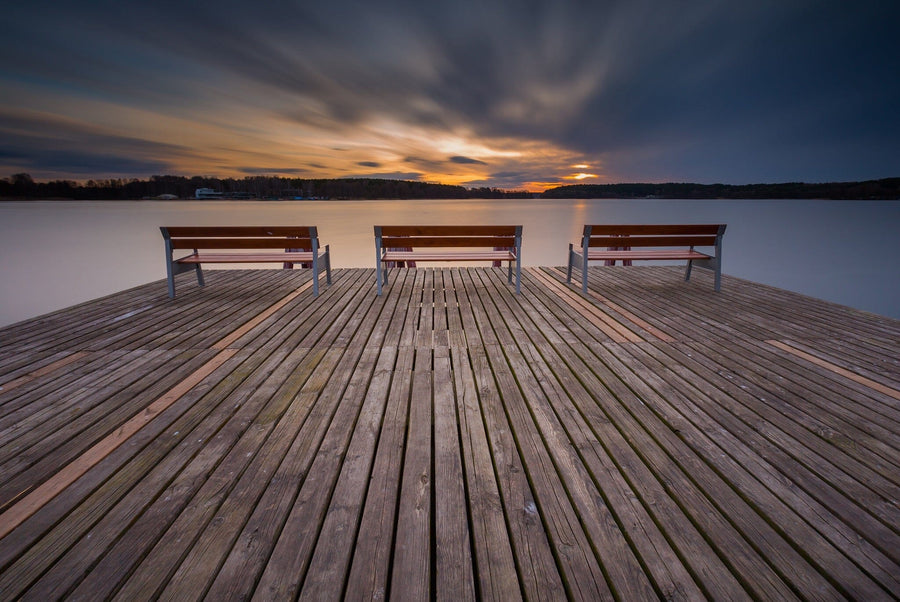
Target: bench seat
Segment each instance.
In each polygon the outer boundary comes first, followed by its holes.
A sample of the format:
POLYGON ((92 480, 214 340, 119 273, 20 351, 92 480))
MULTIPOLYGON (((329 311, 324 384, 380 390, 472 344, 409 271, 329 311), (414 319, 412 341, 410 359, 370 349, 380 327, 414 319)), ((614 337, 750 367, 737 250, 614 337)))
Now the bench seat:
POLYGON ((295 262, 313 269, 312 283, 314 296, 319 295, 318 280, 321 267, 325 268, 327 284, 331 284, 330 249, 328 245, 320 247, 316 226, 177 226, 160 228, 165 243, 168 289, 170 298, 175 298, 175 287, 174 276, 185 271, 195 271, 199 286, 205 285, 201 265, 213 263, 227 264, 242 263, 282 263, 285 269, 292 269, 295 262), (176 258, 175 251, 181 249, 194 251, 188 255, 176 258))

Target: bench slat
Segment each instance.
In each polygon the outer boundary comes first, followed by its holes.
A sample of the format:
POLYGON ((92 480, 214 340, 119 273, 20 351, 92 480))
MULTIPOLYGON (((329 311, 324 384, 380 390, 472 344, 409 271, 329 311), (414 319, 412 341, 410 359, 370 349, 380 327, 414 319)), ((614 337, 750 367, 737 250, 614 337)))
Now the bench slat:
MULTIPOLYGON (((313 253, 309 252, 288 252, 275 254, 270 253, 262 254, 257 253, 237 254, 225 254, 205 253, 193 254, 183 258, 177 259, 175 263, 278 263, 311 262, 313 258, 313 253)), ((326 253, 321 250, 318 255, 322 258, 326 253)))
POLYGON ((282 248, 312 249, 311 239, 305 238, 272 237, 268 238, 171 238, 172 249, 251 249, 270 248, 274 249, 282 248))
POLYGON ((657 251, 649 250, 634 250, 630 251, 622 250, 616 251, 614 250, 610 251, 590 250, 588 256, 588 260, 624 260, 628 259, 635 260, 698 260, 709 259, 713 256, 694 251, 694 252, 683 250, 661 250, 657 251))
POLYGON ((388 251, 382 256, 381 260, 385 262, 394 261, 445 261, 449 262, 460 261, 515 261, 516 257, 514 253, 501 251, 493 252, 483 251, 485 252, 453 253, 437 253, 406 251, 388 251))
POLYGON ((262 237, 274 236, 308 238, 314 235, 314 227, 306 226, 172 226, 166 228, 168 233, 172 238, 181 237, 262 237))
POLYGON ((592 235, 614 235, 618 234, 639 235, 667 235, 718 234, 719 224, 661 224, 657 225, 639 224, 600 224, 598 225, 590 225, 592 235))
POLYGON ((490 225, 457 226, 451 225, 443 226, 415 225, 403 225, 399 226, 380 226, 383 237, 396 236, 424 236, 428 237, 441 236, 516 236, 516 226, 490 225))
POLYGON ((409 247, 516 247, 515 237, 498 236, 458 237, 410 237, 382 236, 382 244, 383 248, 409 247))
POLYGON ((678 247, 701 246, 716 246, 716 236, 624 236, 617 237, 611 236, 592 236, 589 243, 590 247, 621 247, 625 246, 634 247, 678 247))

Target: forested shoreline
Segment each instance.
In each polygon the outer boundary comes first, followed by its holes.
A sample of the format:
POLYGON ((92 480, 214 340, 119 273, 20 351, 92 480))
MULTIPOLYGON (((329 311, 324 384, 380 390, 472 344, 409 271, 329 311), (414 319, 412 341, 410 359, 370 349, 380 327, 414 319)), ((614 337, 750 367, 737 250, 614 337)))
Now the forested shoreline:
POLYGON ((12 199, 108 200, 173 199, 194 199, 197 189, 210 189, 227 199, 455 199, 478 198, 588 198, 733 199, 781 199, 900 200, 900 177, 858 182, 759 184, 741 185, 677 183, 580 184, 555 187, 540 193, 509 191, 486 187, 478 188, 414 181, 365 178, 331 179, 305 179, 270 176, 249 176, 241 179, 194 176, 153 176, 148 179, 111 179, 80 182, 65 180, 37 182, 24 172, 0 180, 0 198, 12 199))
POLYGON ((543 198, 627 198, 716 199, 821 199, 844 200, 900 200, 900 178, 885 179, 856 182, 760 184, 740 185, 679 183, 645 184, 571 185, 548 190, 543 193, 543 198))

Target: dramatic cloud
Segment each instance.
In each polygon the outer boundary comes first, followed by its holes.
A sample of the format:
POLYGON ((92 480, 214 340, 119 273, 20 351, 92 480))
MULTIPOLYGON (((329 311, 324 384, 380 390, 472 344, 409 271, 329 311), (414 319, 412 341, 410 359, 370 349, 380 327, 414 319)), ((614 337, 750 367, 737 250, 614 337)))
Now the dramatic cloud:
POLYGON ((449 159, 452 163, 468 165, 487 165, 486 162, 471 158, 462 156, 454 156, 449 159))
POLYGON ((278 1, 120 0, 84 2, 33 0, 5 8, 9 30, 0 41, 0 113, 21 119, 13 126, 3 116, 0 170, 29 172, 36 177, 83 177, 85 168, 96 165, 96 175, 149 175, 148 169, 187 174, 277 173, 329 177, 411 174, 418 179, 468 185, 539 188, 584 174, 598 176, 594 181, 677 180, 738 183, 762 181, 866 179, 900 174, 900 139, 897 23, 900 4, 873 0, 847 3, 841 0, 698 0, 687 4, 649 0, 584 2, 577 0, 440 0, 436 2, 335 0, 325 3, 287 3, 278 1))

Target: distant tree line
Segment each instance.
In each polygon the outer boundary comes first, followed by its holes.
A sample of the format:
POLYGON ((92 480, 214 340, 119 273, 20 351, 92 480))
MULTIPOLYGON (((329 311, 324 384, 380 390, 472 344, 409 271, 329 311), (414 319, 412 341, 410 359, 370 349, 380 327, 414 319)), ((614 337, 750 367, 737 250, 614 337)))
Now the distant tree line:
POLYGON ((36 182, 27 172, 0 179, 0 198, 29 199, 128 200, 174 197, 184 199, 194 198, 196 189, 208 188, 222 193, 223 198, 291 199, 296 198, 346 199, 455 199, 478 198, 610 198, 715 199, 793 199, 900 200, 900 177, 859 182, 758 184, 742 185, 677 183, 585 184, 562 186, 537 194, 521 191, 506 191, 489 187, 476 188, 414 181, 367 178, 327 179, 306 179, 271 176, 250 176, 240 179, 196 176, 190 177, 163 175, 146 179, 97 179, 81 183, 67 180, 36 182))
POLYGON ((209 188, 221 193, 224 198, 288 199, 297 198, 352 199, 419 199, 518 198, 532 195, 526 192, 513 192, 492 188, 475 188, 414 181, 367 178, 337 179, 305 179, 270 176, 249 176, 242 179, 205 177, 153 176, 147 180, 133 179, 115 179, 89 180, 83 183, 64 180, 35 182, 29 174, 20 173, 0 180, 0 197, 26 199, 121 200, 150 199, 172 196, 183 199, 194 198, 196 189, 209 188))
POLYGON ((885 179, 856 182, 819 183, 815 184, 799 183, 734 185, 716 184, 709 185, 686 183, 642 184, 569 185, 550 189, 543 193, 543 198, 610 198, 715 199, 823 199, 846 200, 900 200, 900 178, 885 179))

